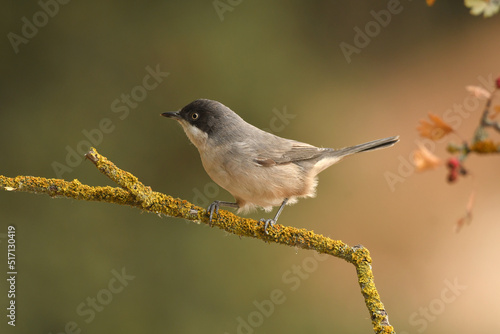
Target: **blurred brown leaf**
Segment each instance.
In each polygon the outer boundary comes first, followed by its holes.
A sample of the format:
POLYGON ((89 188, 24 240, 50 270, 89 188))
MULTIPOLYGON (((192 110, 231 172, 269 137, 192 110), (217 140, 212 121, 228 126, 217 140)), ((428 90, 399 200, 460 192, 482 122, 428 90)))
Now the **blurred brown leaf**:
POLYGON ((446 135, 454 131, 448 124, 437 115, 428 112, 428 116, 431 121, 431 123, 424 119, 420 120, 420 123, 417 129, 421 137, 429 138, 433 140, 437 140, 442 138, 446 135))

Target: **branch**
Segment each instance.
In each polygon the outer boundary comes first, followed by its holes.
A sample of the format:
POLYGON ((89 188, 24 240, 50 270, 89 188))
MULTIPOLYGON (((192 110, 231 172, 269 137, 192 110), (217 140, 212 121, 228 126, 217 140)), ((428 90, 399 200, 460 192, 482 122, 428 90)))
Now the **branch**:
POLYGON ((490 110, 493 98, 494 98, 494 94, 498 91, 498 87, 496 90, 491 93, 486 102, 480 122, 480 128, 492 127, 494 129, 498 132, 500 132, 500 123, 491 121, 489 120, 490 110))
MULTIPOLYGON (((52 197, 63 197, 81 200, 105 202, 131 206, 149 212, 185 219, 199 223, 209 224, 208 216, 206 210, 196 206, 187 201, 157 192, 144 185, 131 173, 121 170, 92 148, 85 156, 104 174, 120 186, 119 188, 107 186, 103 187, 83 185, 77 180, 69 181, 28 176, 19 176, 11 178, 0 175, 0 187, 7 191, 14 191, 46 194, 52 197)), ((307 230, 277 224, 265 233, 263 224, 255 220, 239 217, 222 209, 219 213, 217 221, 213 221, 211 225, 236 235, 255 238, 267 242, 272 242, 289 246, 312 250, 340 258, 355 266, 361 291, 371 317, 374 333, 395 333, 375 286, 371 265, 372 261, 368 250, 360 245, 351 247, 339 240, 333 240, 307 230)))

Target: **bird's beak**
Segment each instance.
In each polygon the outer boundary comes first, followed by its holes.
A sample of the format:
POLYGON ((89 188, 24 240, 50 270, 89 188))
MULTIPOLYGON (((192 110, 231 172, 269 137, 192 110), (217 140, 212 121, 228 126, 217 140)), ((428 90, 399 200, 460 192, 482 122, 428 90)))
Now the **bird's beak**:
POLYGON ((175 111, 177 112, 165 112, 160 115, 162 116, 175 119, 178 120, 181 118, 179 114, 179 112, 175 111))

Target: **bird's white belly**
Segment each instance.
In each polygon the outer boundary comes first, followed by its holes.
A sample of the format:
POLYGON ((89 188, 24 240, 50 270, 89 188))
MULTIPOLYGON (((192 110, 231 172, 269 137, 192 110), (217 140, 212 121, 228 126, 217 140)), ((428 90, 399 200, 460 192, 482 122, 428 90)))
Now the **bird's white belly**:
POLYGON ((233 195, 240 206, 240 211, 247 211, 252 209, 256 206, 262 207, 267 211, 272 209, 272 207, 280 205, 285 198, 289 198, 289 204, 296 202, 295 197, 313 196, 315 183, 309 185, 302 179, 294 179, 289 177, 289 175, 297 175, 298 166, 294 164, 279 165, 270 167, 263 167, 250 160, 244 161, 239 161, 235 159, 231 159, 230 153, 216 150, 210 155, 205 153, 201 154, 202 162, 205 169, 213 181, 233 195), (220 157, 229 157, 224 160, 220 157))

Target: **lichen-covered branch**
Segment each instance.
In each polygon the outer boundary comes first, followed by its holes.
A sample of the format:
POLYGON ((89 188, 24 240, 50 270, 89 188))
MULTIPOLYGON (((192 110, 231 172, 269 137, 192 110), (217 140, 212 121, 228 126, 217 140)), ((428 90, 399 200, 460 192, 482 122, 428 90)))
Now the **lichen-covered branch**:
MULTIPOLYGON (((77 180, 69 181, 27 176, 19 176, 12 178, 0 175, 0 188, 9 191, 29 192, 48 195, 52 197, 64 197, 89 201, 98 201, 132 206, 148 212, 186 219, 194 222, 210 224, 206 210, 196 206, 187 201, 179 199, 154 191, 140 182, 134 175, 120 169, 93 148, 86 156, 100 171, 121 187, 95 187, 82 184, 77 180)), ((387 313, 375 286, 371 265, 372 261, 368 250, 360 245, 352 247, 339 240, 334 240, 307 230, 277 224, 265 233, 264 224, 254 220, 240 217, 226 211, 220 210, 217 220, 212 222, 211 226, 219 228, 236 235, 255 238, 265 241, 311 250, 341 258, 355 266, 361 291, 370 314, 375 333, 396 333, 389 322, 387 313)))

